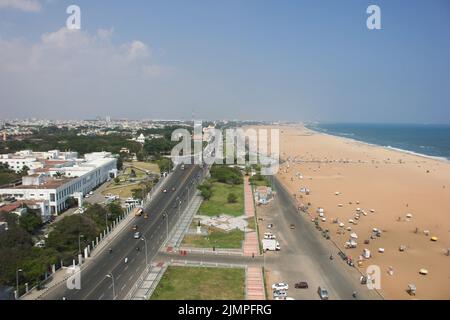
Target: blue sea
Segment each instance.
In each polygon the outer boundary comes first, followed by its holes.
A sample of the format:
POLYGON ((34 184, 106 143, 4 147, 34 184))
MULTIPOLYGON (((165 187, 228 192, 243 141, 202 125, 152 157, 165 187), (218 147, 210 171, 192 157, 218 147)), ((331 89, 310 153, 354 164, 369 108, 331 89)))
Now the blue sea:
POLYGON ((329 134, 348 138, 371 144, 427 156, 440 158, 450 160, 450 125, 424 124, 366 124, 344 123, 317 123, 313 124, 307 124, 306 127, 312 130, 329 134))

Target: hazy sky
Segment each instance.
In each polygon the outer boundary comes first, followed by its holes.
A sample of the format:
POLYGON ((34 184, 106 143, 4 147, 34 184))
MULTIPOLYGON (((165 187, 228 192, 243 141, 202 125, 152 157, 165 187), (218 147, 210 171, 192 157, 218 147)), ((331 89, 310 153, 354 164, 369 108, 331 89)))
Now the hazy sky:
POLYGON ((360 0, 332 1, 207 0, 154 1, 144 0, 115 1, 103 0, 0 0, 0 118, 28 117, 81 119, 103 116, 135 118, 190 118, 193 109, 197 118, 373 122, 450 122, 450 0, 399 1, 360 0), (81 7, 81 31, 71 31, 66 28, 67 6, 74 3, 81 7), (382 30, 368 30, 366 26, 367 8, 371 3, 381 7, 382 30))

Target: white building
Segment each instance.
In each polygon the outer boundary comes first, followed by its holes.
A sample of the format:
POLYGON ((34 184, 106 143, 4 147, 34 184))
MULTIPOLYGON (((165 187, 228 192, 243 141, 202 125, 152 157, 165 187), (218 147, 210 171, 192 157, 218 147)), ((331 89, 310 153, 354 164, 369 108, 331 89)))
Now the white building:
POLYGON ((68 198, 72 197, 77 193, 87 194, 93 189, 108 180, 115 177, 117 173, 116 167, 117 163, 117 159, 107 152, 98 152, 96 153, 86 154, 84 159, 73 159, 66 161, 43 161, 43 167, 35 170, 30 170, 30 175, 22 177, 22 184, 12 188, 6 188, 0 189, 0 196, 5 197, 13 197, 19 200, 29 200, 44 201, 48 203, 51 215, 56 215, 64 211, 67 207, 67 203, 68 198))
POLYGON ((7 164, 9 168, 17 173, 19 173, 25 166, 32 170, 43 168, 46 164, 42 160, 55 161, 75 160, 78 156, 78 152, 61 152, 58 150, 53 150, 45 152, 34 152, 30 150, 24 150, 11 154, 4 154, 0 155, 0 163, 7 164))
POLYGON ((145 136, 141 133, 140 136, 135 140, 138 142, 142 144, 145 144, 145 140, 146 140, 145 136))

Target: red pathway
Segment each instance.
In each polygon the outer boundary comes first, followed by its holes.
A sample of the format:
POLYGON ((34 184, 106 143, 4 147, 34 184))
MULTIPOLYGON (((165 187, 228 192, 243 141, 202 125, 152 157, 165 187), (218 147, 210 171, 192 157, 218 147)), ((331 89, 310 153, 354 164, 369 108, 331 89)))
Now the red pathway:
MULTIPOLYGON (((265 293, 262 268, 258 267, 247 267, 246 284, 246 296, 247 300, 265 300, 265 293)), ((243 255, 245 256, 260 255, 259 246, 259 242, 256 231, 246 232, 243 248, 243 255)), ((249 177, 245 176, 244 179, 245 210, 246 217, 255 217, 255 210, 253 193, 249 181, 249 177)))

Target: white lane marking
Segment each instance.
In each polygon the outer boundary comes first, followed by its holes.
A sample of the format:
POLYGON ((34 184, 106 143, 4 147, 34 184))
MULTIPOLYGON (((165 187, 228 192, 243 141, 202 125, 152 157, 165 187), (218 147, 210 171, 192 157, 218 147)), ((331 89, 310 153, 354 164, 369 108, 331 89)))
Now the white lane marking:
POLYGON ((104 294, 102 294, 99 298, 98 300, 102 300, 102 299, 104 296, 104 294))
POLYGON ((124 284, 121 289, 120 291, 123 291, 126 286, 126 284, 124 284))
POLYGON ((121 274, 117 276, 117 278, 118 280, 121 276, 121 274))
POLYGON ((125 272, 128 268, 128 264, 127 266, 125 266, 124 270, 125 272))
POLYGON ((130 281, 133 279, 133 275, 132 274, 129 278, 129 282, 130 281))

